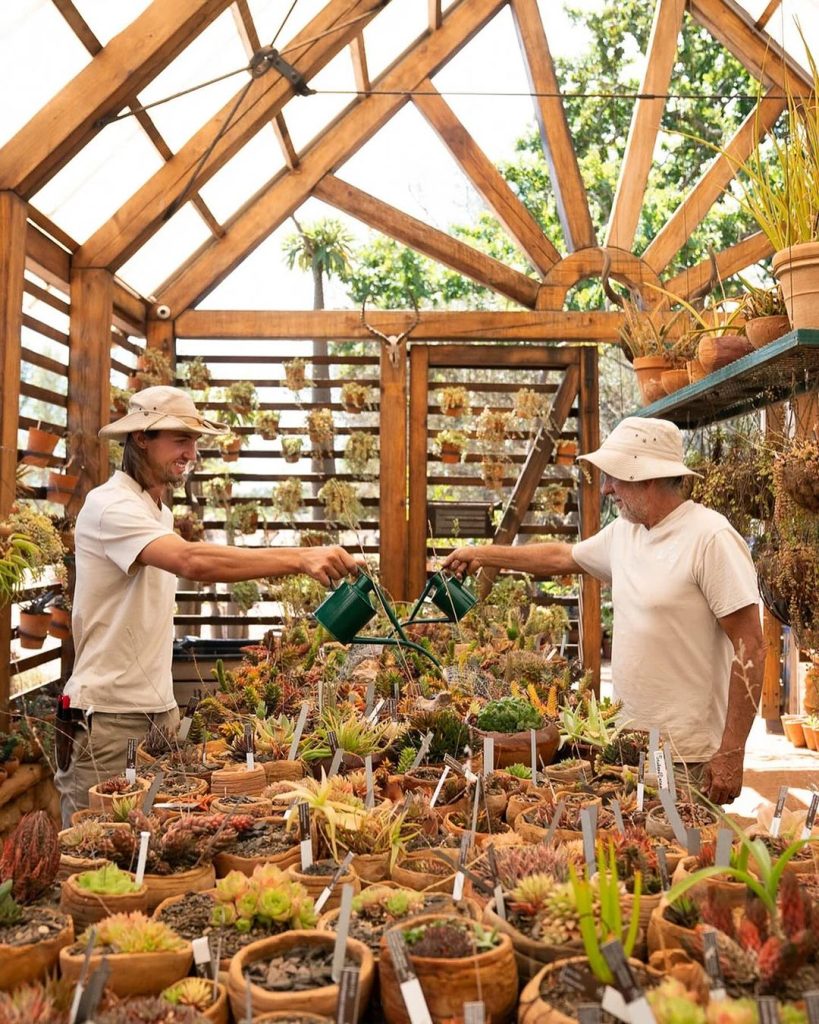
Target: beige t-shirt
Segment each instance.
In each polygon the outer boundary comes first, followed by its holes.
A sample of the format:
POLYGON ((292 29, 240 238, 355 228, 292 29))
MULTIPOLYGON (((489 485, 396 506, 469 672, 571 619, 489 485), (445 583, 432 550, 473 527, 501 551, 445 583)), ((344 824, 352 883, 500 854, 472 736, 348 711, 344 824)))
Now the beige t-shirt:
POLYGON ((70 696, 72 706, 102 712, 160 712, 175 708, 172 683, 173 616, 177 578, 171 573, 135 562, 141 552, 150 542, 173 532, 173 515, 165 505, 160 509, 150 496, 128 475, 118 470, 108 482, 89 493, 78 517, 75 534, 77 581, 73 603, 72 624, 76 653, 74 669, 64 692, 70 696))
POLYGON ((717 751, 724 731, 733 647, 717 620, 759 600, 756 572, 746 543, 721 514, 688 500, 650 530, 619 518, 594 536, 573 546, 572 556, 589 574, 612 584, 614 619, 612 677, 616 696, 624 702, 622 720, 637 729, 657 728, 670 740, 675 760, 695 762, 709 759, 717 751))

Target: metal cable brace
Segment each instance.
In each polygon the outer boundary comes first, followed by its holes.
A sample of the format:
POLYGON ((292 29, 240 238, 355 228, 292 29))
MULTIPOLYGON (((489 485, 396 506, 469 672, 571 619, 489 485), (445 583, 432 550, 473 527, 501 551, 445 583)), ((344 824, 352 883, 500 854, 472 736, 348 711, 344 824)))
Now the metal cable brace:
POLYGON ((297 94, 304 96, 312 95, 316 92, 309 87, 301 72, 283 58, 279 52, 272 46, 267 46, 254 53, 250 61, 250 72, 252 77, 257 78, 261 77, 268 72, 271 68, 276 70, 290 82, 297 94))

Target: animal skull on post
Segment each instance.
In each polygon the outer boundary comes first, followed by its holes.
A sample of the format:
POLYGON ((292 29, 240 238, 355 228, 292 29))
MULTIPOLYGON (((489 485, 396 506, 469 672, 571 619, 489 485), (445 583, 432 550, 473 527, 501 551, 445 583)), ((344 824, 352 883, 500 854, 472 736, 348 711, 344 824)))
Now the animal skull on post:
POLYGON ((373 335, 386 344, 390 364, 396 370, 399 365, 399 347, 401 343, 414 329, 420 321, 420 316, 414 296, 413 305, 415 312, 415 318, 406 330, 399 334, 393 335, 387 335, 371 325, 365 320, 366 296, 362 303, 360 318, 361 324, 373 335))

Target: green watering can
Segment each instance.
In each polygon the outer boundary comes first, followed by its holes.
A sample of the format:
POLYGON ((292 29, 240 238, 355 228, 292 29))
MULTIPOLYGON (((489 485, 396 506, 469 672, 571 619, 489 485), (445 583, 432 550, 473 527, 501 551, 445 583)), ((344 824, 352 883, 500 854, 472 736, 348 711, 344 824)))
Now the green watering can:
POLYGON ((361 572, 354 582, 342 582, 313 613, 314 617, 338 642, 346 644, 376 644, 405 646, 428 658, 441 669, 439 661, 425 648, 409 639, 404 632, 404 627, 414 622, 433 623, 455 623, 465 616, 476 603, 476 597, 456 578, 439 572, 431 576, 407 619, 399 621, 384 592, 368 575, 361 572), (376 609, 369 598, 374 592, 398 636, 377 637, 359 636, 359 632, 376 615, 376 609), (418 619, 417 615, 427 598, 444 614, 442 618, 418 619))

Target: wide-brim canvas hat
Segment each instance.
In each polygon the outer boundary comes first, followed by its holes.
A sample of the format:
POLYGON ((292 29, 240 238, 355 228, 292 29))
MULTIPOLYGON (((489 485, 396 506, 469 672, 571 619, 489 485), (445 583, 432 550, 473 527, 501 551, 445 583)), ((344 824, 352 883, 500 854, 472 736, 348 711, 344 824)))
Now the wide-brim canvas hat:
POLYGON ((596 451, 578 456, 578 460, 588 461, 610 477, 625 481, 636 481, 692 475, 702 476, 686 466, 683 460, 683 441, 681 432, 675 424, 665 420, 637 417, 627 417, 620 422, 596 451))
POLYGON ((130 398, 127 415, 103 427, 99 432, 101 438, 122 438, 135 431, 144 430, 172 430, 198 434, 218 435, 228 433, 230 428, 226 425, 203 417, 186 391, 170 386, 160 385, 147 388, 136 393, 130 398))

